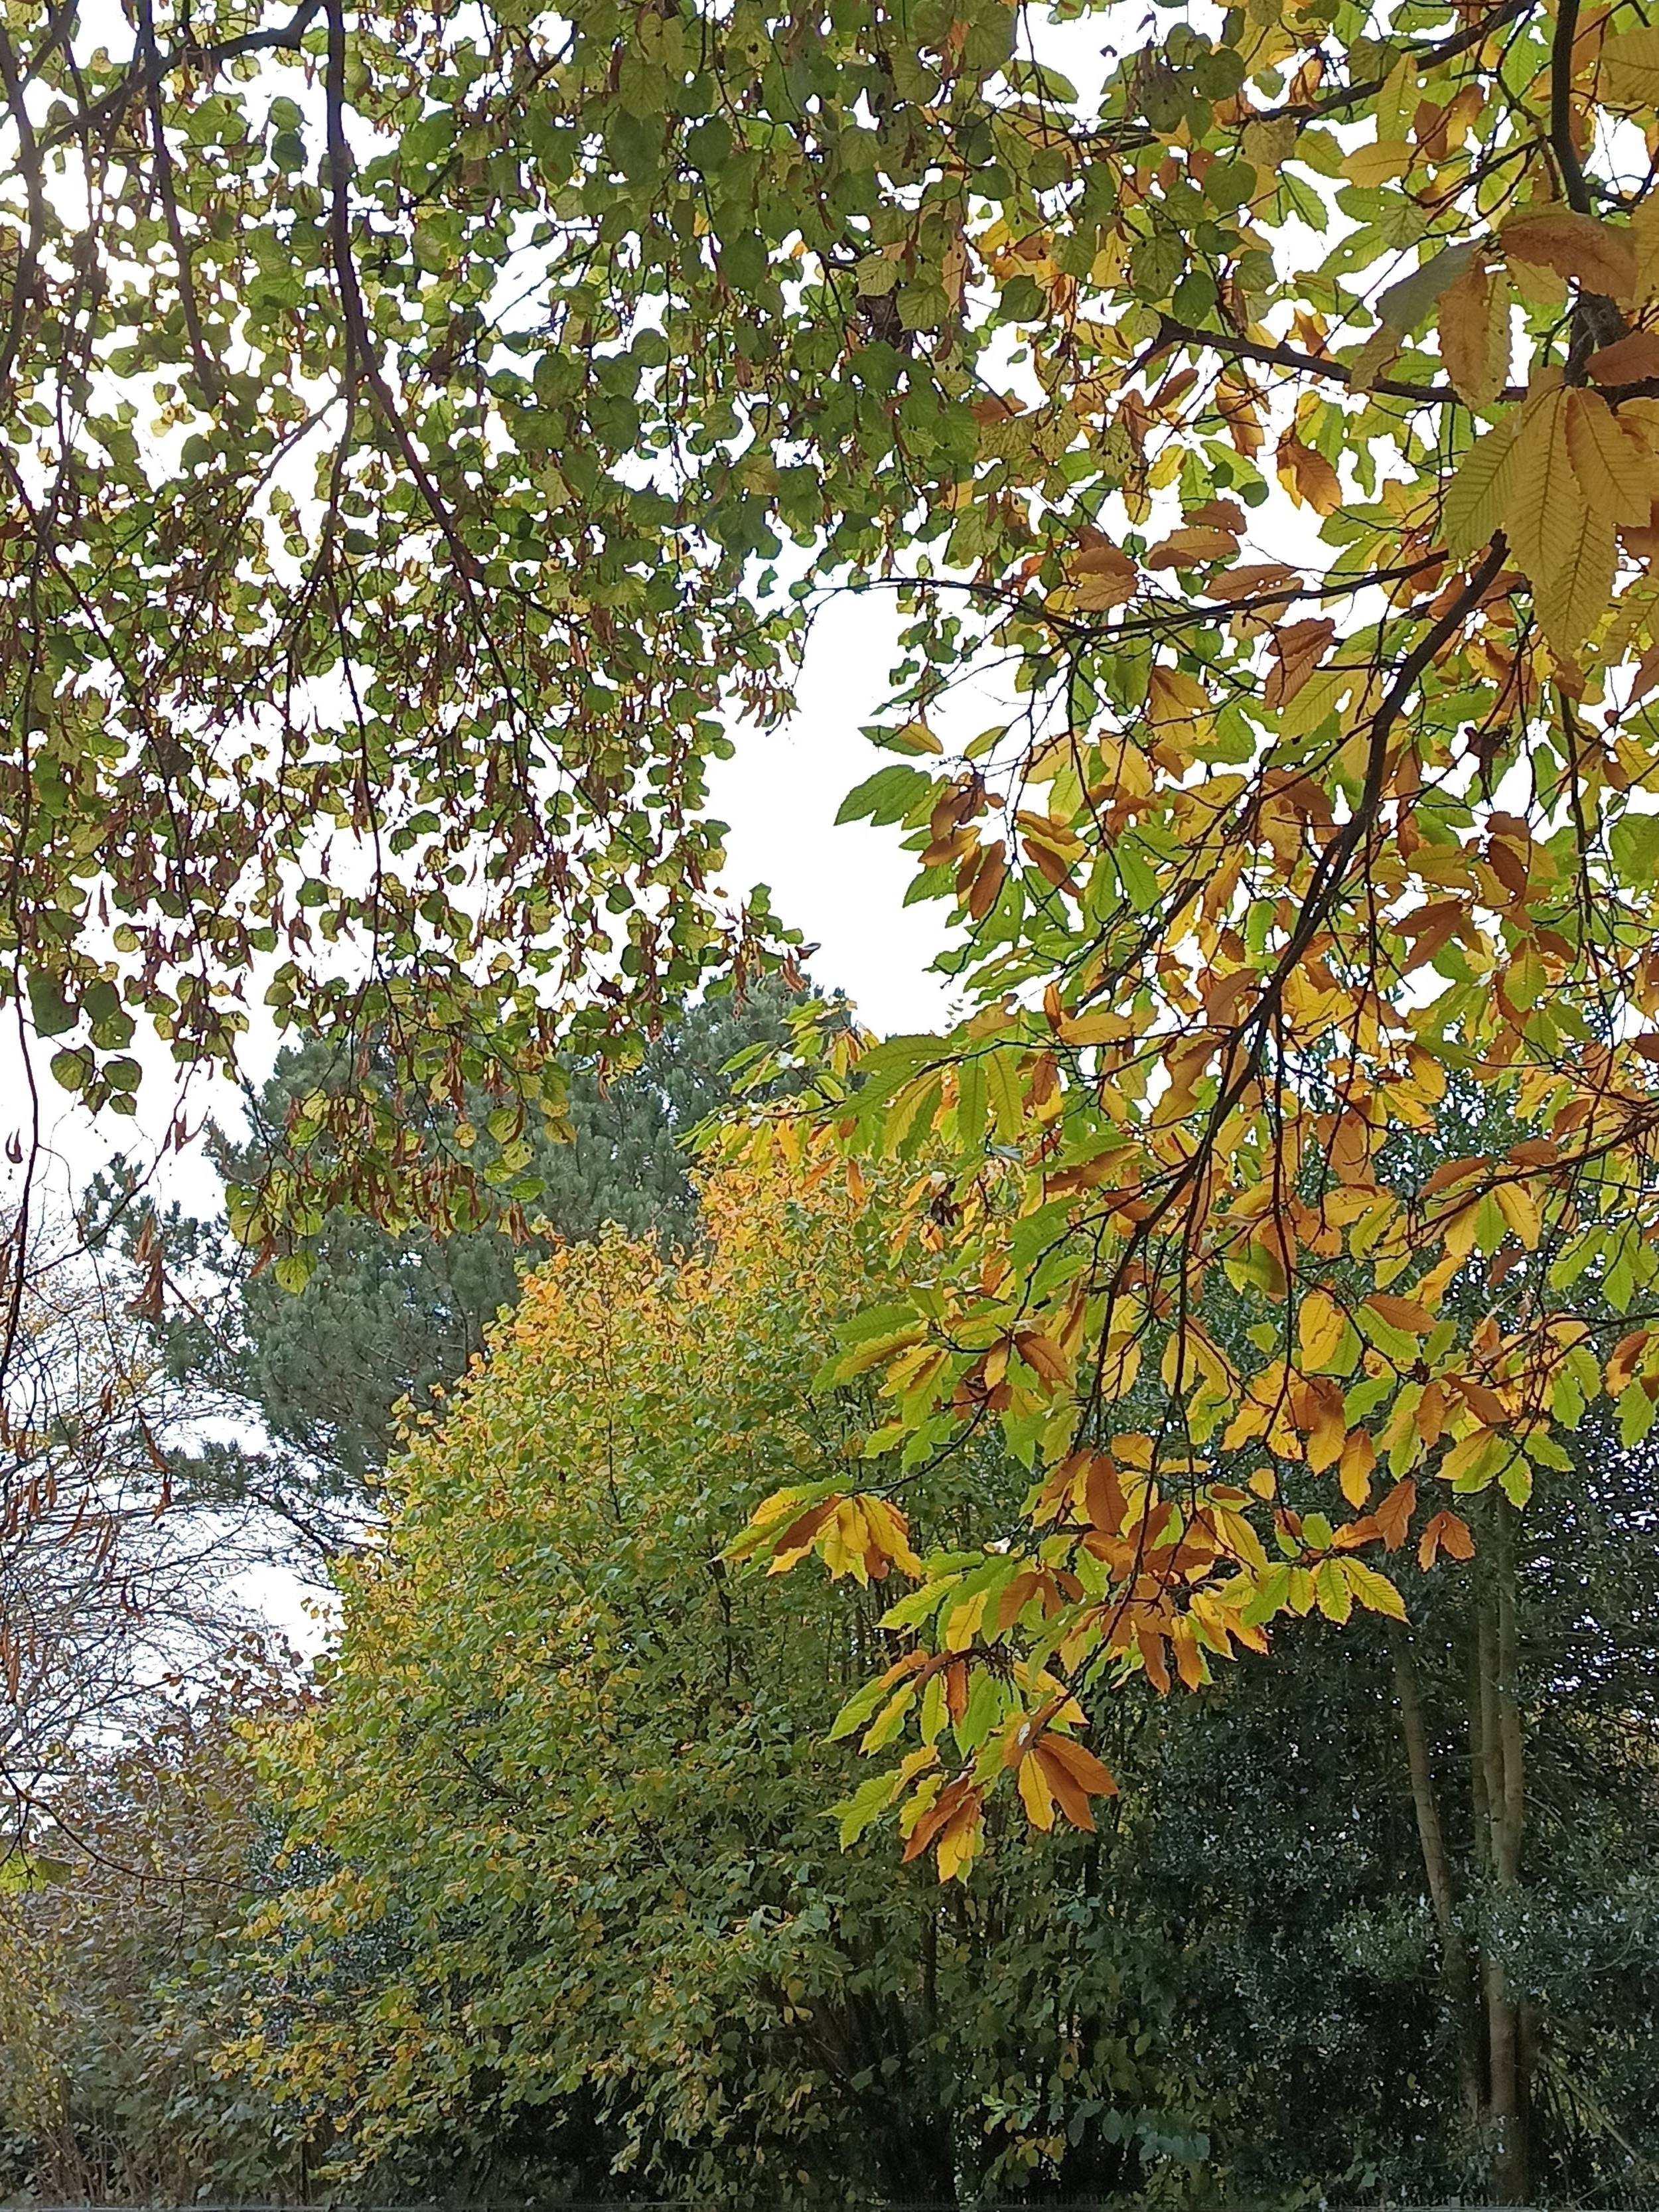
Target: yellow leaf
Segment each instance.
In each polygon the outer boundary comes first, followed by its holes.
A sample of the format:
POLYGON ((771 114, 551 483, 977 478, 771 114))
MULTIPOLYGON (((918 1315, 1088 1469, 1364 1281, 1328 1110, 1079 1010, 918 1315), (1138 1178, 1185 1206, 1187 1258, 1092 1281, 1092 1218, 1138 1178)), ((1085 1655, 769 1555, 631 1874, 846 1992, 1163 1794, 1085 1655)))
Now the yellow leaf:
POLYGON ((1148 719, 1161 733, 1180 726, 1189 735, 1194 724, 1207 723, 1212 708, 1209 698, 1196 678, 1182 670, 1159 664, 1153 667, 1149 678, 1146 702, 1148 719))
POLYGON ((1135 1033, 1135 1024, 1129 1017, 1106 1011, 1061 1016, 1058 1033, 1061 1043, 1080 1048, 1121 1042, 1135 1033))
POLYGON ((861 1500, 872 1539, 876 1547, 912 1578, 920 1579, 924 1571, 921 1562, 910 1546, 906 1516, 885 1499, 867 1496, 861 1500))
POLYGON ((1347 1563, 1332 1559, 1323 1561, 1313 1571, 1313 1591, 1319 1612, 1339 1625, 1346 1621, 1352 1611, 1352 1593, 1343 1570, 1347 1563))
POLYGON ((1659 27, 1644 27, 1622 32, 1607 39, 1601 51, 1596 94, 1603 105, 1628 112, 1659 106, 1659 27))
POLYGON ((980 1847, 982 1836, 982 1820, 976 1796, 954 1813, 937 1840, 936 1858, 940 1880, 946 1881, 965 1877, 980 1847))
POLYGON ((1504 1441, 1498 1432, 1483 1425, 1452 1448, 1442 1461, 1438 1472, 1441 1479, 1453 1482, 1474 1468, 1491 1449, 1504 1441))
POLYGON ((1498 234, 1508 259, 1549 269, 1561 277, 1577 279, 1588 291, 1620 299, 1632 298, 1636 288, 1637 253, 1630 231, 1565 208, 1553 207, 1524 210, 1506 221, 1498 234))
POLYGON ((1036 1757, 1028 1753, 1019 1763, 1017 1778, 1019 1792, 1027 1816, 1032 1826, 1044 1832, 1051 1831, 1054 1823, 1054 1799, 1041 1763, 1036 1757))
POLYGON ((1623 430, 1604 398, 1589 390, 1573 389, 1566 394, 1566 432, 1568 449, 1575 473, 1592 509, 1604 510, 1617 522, 1645 527, 1652 504, 1648 460, 1634 440, 1623 430))
POLYGON ((1468 448, 1447 488, 1443 505, 1442 533, 1448 550, 1456 559, 1466 558, 1488 543, 1501 525, 1513 478, 1513 454, 1518 416, 1511 416, 1468 448))
POLYGON ((1306 1293, 1300 1304, 1297 1317, 1298 1341, 1303 1364, 1311 1370, 1327 1366, 1342 1343, 1347 1326, 1345 1316, 1324 1291, 1315 1289, 1306 1293))
POLYGON ((1308 1466, 1315 1472, 1322 1472, 1338 1463, 1343 1454, 1347 1434, 1343 1407, 1343 1396, 1339 1383, 1327 1380, 1308 1385, 1309 1389, 1317 1389, 1320 1395, 1310 1409, 1314 1416, 1305 1441, 1308 1466))
POLYGON ((1381 138, 1370 144, 1358 148, 1346 156, 1341 166, 1348 181, 1361 187, 1377 187, 1405 174, 1411 165, 1414 149, 1409 141, 1394 138, 1381 138))
POLYGON ((1375 1446, 1369 1430, 1361 1429, 1351 1432, 1346 1440, 1339 1468, 1339 1481, 1345 1500, 1356 1510, 1363 1508, 1370 1497, 1371 1473, 1376 1462, 1375 1446))
POLYGON ((1401 1621, 1407 1619, 1406 1607, 1399 1590, 1387 1577, 1355 1559, 1346 1558, 1340 1562, 1340 1571, 1354 1595, 1364 1608, 1401 1621))
POLYGON ((1440 295, 1437 311, 1439 343, 1448 377, 1461 398, 1472 408, 1484 408, 1498 398, 1506 382, 1510 362, 1510 289, 1503 273, 1486 270, 1476 264, 1455 280, 1440 295))
POLYGON ((834 1371, 836 1382, 850 1381, 884 1361, 896 1352, 923 1341, 927 1333, 927 1323, 921 1322, 872 1338, 847 1354, 837 1364, 834 1371))
POLYGON ((1570 393, 1564 386, 1536 392, 1522 409, 1510 465, 1504 471, 1508 495, 1502 521, 1515 561, 1533 586, 1535 607, 1549 643, 1559 653, 1571 655, 1582 646, 1610 602, 1616 561, 1615 523, 1612 515, 1592 509, 1572 465, 1567 439, 1570 393))
POLYGON ((1494 1186, 1493 1195, 1509 1225, 1528 1249, 1535 1249, 1541 1237, 1542 1224, 1539 1206, 1528 1190, 1522 1185, 1504 1183, 1494 1186))

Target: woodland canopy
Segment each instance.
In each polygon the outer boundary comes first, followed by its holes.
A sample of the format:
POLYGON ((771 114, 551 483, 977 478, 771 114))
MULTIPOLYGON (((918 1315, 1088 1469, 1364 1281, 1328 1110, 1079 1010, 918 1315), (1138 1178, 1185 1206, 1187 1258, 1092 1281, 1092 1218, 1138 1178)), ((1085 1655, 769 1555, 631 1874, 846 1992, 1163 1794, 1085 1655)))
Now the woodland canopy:
MULTIPOLYGON (((1656 878, 1659 727, 1659 36, 1635 0, 1251 0, 1232 9, 962 0, 349 6, 345 0, 138 0, 118 17, 20 0, 0 18, 1 988, 18 1028, 27 1105, 0 1352, 20 1372, 46 1301, 35 1190, 49 1094, 131 1115, 170 1054, 182 1085, 241 1073, 256 1005, 300 1050, 226 1195, 232 1234, 286 1295, 354 1237, 369 1285, 392 1239, 531 1238, 558 1180, 549 1154, 712 987, 783 991, 720 1135, 720 1173, 847 1193, 883 1249, 799 1393, 799 1407, 868 1402, 838 1450, 744 1475, 724 1531, 703 1486, 684 1526, 688 1576, 818 1563, 881 1616, 835 1727, 872 1759, 842 1819, 978 1896, 1004 1834, 1058 1869, 1125 1793, 1109 1713, 1167 1692, 1218 1712, 1285 1646, 1389 1652, 1452 2072, 1474 2164, 1517 2202, 1573 2128, 1644 2159, 1605 2086, 1551 2137, 1540 2103, 1553 2059, 1520 1934, 1541 1837, 1528 1728, 1600 1686, 1638 1776, 1652 1740, 1622 1669, 1651 1517, 1640 1486, 1659 1393, 1656 878), (729 896, 708 769, 787 715, 815 611, 835 592, 896 608, 901 636, 872 770, 842 809, 903 841, 940 915, 961 1018, 943 1034, 877 1039, 804 989, 797 942, 763 894, 729 896), (1415 1639, 1445 1605, 1462 1681, 1467 1829, 1439 1806, 1447 1745, 1415 1639), (1593 1527, 1611 1579, 1581 1607, 1571 1659, 1544 1661, 1550 1570, 1593 1527)), ((348 1394, 355 1458, 293 1373, 276 1437, 308 1460, 304 1516, 279 1468, 267 1498, 337 1549, 335 1507, 379 1459, 395 1393, 348 1394)), ((87 1232, 128 1237, 139 1280, 125 1319, 178 1331, 177 1239, 131 1175, 87 1232)), ((477 1338, 455 1314, 375 1373, 426 1386, 477 1338)), ((192 1450, 191 1482, 246 1491, 246 1455, 192 1450)), ((173 1465, 149 1424, 134 1431, 168 1499, 173 1465)))

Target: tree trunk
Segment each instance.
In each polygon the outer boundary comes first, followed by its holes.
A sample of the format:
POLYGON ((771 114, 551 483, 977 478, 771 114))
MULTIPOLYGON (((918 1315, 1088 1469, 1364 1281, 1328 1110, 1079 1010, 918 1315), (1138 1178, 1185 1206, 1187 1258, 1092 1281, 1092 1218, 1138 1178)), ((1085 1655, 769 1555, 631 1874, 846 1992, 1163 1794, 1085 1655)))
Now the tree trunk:
POLYGON ((1516 1559, 1513 1509, 1501 1498, 1496 1501, 1491 1585, 1478 1601, 1470 1705, 1471 1761, 1477 1850, 1488 1875, 1499 1929, 1483 1944, 1480 1974, 1486 2029, 1486 2121, 1492 2143, 1492 2183, 1500 2202, 1523 2205, 1530 2191, 1531 2167, 1528 2135, 1527 2066, 1519 2004, 1501 1951, 1504 1923, 1511 1923, 1520 1887, 1524 1815, 1524 1750, 1516 1684, 1518 1641, 1516 1611, 1516 1559))
POLYGON ((1390 1621, 1389 1629, 1396 1692, 1408 1764, 1413 1807, 1425 1874, 1440 1946, 1443 1984, 1459 2027, 1460 2087, 1466 2119, 1472 2128, 1479 2126, 1481 2116, 1481 2067, 1468 1949, 1457 1921, 1455 1882, 1434 1782, 1425 1705, 1409 1630, 1403 1623, 1390 1621))

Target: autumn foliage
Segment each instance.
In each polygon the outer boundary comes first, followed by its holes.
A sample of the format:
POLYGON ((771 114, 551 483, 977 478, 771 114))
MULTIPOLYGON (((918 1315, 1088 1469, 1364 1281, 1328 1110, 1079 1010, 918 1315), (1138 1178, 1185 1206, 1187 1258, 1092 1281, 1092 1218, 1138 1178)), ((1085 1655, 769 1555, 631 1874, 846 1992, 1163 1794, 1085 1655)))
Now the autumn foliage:
POLYGON ((12 990, 70 1089, 130 1105, 141 1018, 186 1062, 234 1059, 247 975, 265 962, 277 1018, 322 1024, 354 1079, 298 1119, 293 1169, 238 1202, 240 1232, 285 1266, 334 1198, 386 1218, 466 1218, 470 1090, 491 1094, 492 1171, 515 1205, 537 1198, 526 1114, 561 1115, 555 1046, 573 1031, 623 1054, 708 969, 787 957, 765 913, 724 908, 705 782, 727 709, 775 719, 825 591, 896 593, 905 619, 881 766, 847 810, 900 831, 946 915, 964 1018, 948 1036, 825 1043, 790 1141, 898 1158, 910 1178, 901 1288, 848 1332, 836 1376, 878 1374, 887 1407, 863 1480, 803 1481, 742 1548, 820 1549, 838 1573, 924 1565, 890 1624, 915 1644, 863 1730, 907 1747, 868 1801, 963 1872, 998 1790, 1042 1819, 1087 1815, 1102 1777, 1045 1741, 1101 1681, 1194 1682, 1298 1612, 1399 1611, 1389 1556, 1463 1547, 1460 1497, 1571 1477, 1562 1436, 1604 1395, 1631 1443, 1653 1421, 1659 969, 1654 924, 1659 341, 1658 38, 1633 3, 1258 0, 1203 25, 1177 12, 1097 67, 1104 9, 955 5, 376 11, 307 0, 297 9, 147 14, 123 48, 83 54, 44 9, 0 35, 13 282, 0 365, 16 526, 0 542, 12 990), (915 1474, 994 1425, 1032 1479, 1020 1524, 941 1565, 902 1526, 915 1474), (356 1079, 364 1031, 389 1041, 400 1084, 356 1079), (101 179, 76 229, 67 181, 101 179))

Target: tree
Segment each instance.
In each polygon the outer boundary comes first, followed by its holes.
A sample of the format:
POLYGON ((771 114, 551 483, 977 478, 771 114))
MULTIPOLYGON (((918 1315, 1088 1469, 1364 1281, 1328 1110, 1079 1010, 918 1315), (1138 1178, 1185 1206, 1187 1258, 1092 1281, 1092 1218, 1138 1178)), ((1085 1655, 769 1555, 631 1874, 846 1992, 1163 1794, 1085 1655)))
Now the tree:
MULTIPOLYGON (((1659 2027, 1649 1995, 1659 1928, 1651 1873, 1632 1842, 1653 1820, 1658 1737, 1650 1658, 1659 1627, 1650 1446, 1628 1452, 1592 1420, 1576 1483, 1542 1491, 1515 1528, 1514 1655, 1500 1673, 1492 1619, 1503 1597, 1503 1541, 1485 1526, 1474 1560, 1424 1571, 1413 1559, 1396 1565, 1413 1621, 1299 1625, 1266 1667, 1234 1669, 1197 1699, 1165 1702, 1158 1723, 1128 1737, 1113 1764, 1146 1814, 1136 1835, 1138 1906, 1155 1925, 1192 1931, 1180 1968, 1202 2072, 1229 2083, 1238 2103, 1215 2136, 1237 2159, 1237 2185, 1267 2197, 1300 2185, 1407 2203, 1490 2191, 1502 2202, 1643 2202, 1651 2192, 1656 2150, 1644 2094, 1659 2027), (1525 1815, 1501 1863, 1492 1846, 1488 1735, 1523 1769, 1525 1815), (1486 1715, 1504 1698, 1514 1704, 1505 1731, 1491 1731, 1486 1715)), ((1484 1498, 1470 1510, 1486 1524, 1506 1508, 1484 1498)))
MULTIPOLYGON (((568 1138, 523 1137, 543 1194, 532 1210, 505 1194, 516 1171, 502 1158, 520 1139, 513 1113, 500 1110, 492 1134, 488 1099, 470 1102, 476 1121, 460 1126, 461 1146, 481 1160, 485 1225, 443 1236, 418 1220, 395 1232, 341 1206, 288 1248, 288 1289, 269 1270, 257 1271, 224 1224, 159 1210, 126 1163, 96 1179, 85 1211, 94 1239, 132 1259, 140 1240, 152 1267, 157 1358, 168 1373, 260 1425, 260 1445, 209 1441, 175 1464, 176 1481, 196 1499, 258 1503, 323 1553, 356 1538, 375 1510, 372 1488, 404 1420, 430 1412, 485 1347, 490 1323, 519 1298, 523 1272, 557 1242, 592 1240, 607 1224, 657 1239, 665 1254, 693 1247, 699 1235, 691 1138, 732 1096, 727 1064, 789 1038, 785 1016, 800 996, 780 981, 764 978, 740 1000, 722 990, 675 1012, 633 1069, 608 1077, 592 1063, 568 1070, 568 1138)), ((252 1134, 241 1143, 219 1132, 211 1148, 232 1213, 291 1170, 296 1132, 316 1123, 319 1100, 355 1091, 357 1078, 319 1042, 282 1054, 270 1078, 248 1103, 252 1134)))
MULTIPOLYGON (((1654 34, 1634 5, 1257 3, 1112 57, 1098 94, 1061 76, 1043 12, 990 0, 900 7, 369 10, 305 0, 291 15, 141 15, 127 51, 94 55, 56 12, 4 52, 19 244, 5 355, 21 532, 6 541, 16 963, 64 1082, 129 1096, 128 1024, 146 1009, 186 1059, 228 1051, 249 964, 275 957, 277 1017, 386 1030, 439 1118, 469 1084, 524 1085, 565 1027, 619 1042, 733 939, 705 895, 717 838, 697 814, 722 699, 775 714, 817 592, 890 588, 910 616, 882 768, 851 804, 911 835, 922 895, 950 902, 968 1018, 950 1036, 832 1055, 820 1102, 857 1145, 919 1152, 916 1280, 848 1354, 889 1366, 901 1463, 878 1491, 992 1421, 1043 1477, 1022 1540, 929 1580, 902 1622, 967 1637, 984 1738, 902 1787, 904 1823, 965 1869, 988 1791, 1054 1817, 1047 1716, 1012 1688, 1011 1649, 1081 1685, 1137 1670, 1191 1682, 1288 1610, 1400 1607, 1373 1565, 1413 1470, 1471 1492, 1572 1469, 1559 1436, 1603 1392, 1633 1441, 1652 1419, 1659 1343, 1644 1322, 1654 1227, 1653 553, 1654 34), (1449 1071, 1482 1102, 1466 1159, 1414 1141, 1449 1121, 1449 1071), (978 672, 1016 710, 965 743, 951 702, 978 672), (1231 1351, 1208 1322, 1224 1289, 1243 1303, 1231 1351), (178 438, 140 442, 136 391, 178 438), (1274 1496, 1287 1468, 1319 1478, 1291 1509, 1274 1496), (71 235, 68 172, 92 195, 71 235)), ((468 1180, 374 1089, 335 1105, 313 1170, 245 1221, 256 1246, 334 1197, 458 1218, 468 1180)), ((791 1499, 768 1528, 831 1544, 856 1494, 791 1499)))
MULTIPOLYGON (((340 1565, 343 1631, 315 1711, 265 1730, 263 1763, 288 1878, 256 1920, 243 2069, 337 2144, 337 2166, 388 2185, 696 2197, 731 2203, 843 2202, 854 2192, 928 2202, 1026 2179, 1103 2191, 1162 2172, 1174 2187, 1203 2156, 1202 2106, 1180 2065, 1181 2026, 1133 1930, 1120 1923, 1113 1859, 1091 1838, 1060 1852, 1013 1832, 995 1876, 975 1893, 950 1893, 867 1850, 842 1857, 823 1807, 857 1761, 819 1738, 826 1685, 855 1680, 876 1635, 869 1596, 733 1578, 717 1559, 721 1535, 786 1462, 836 1462, 869 1415, 855 1389, 819 1404, 802 1387, 884 1255, 875 1198, 782 1172, 720 1176, 707 1192, 708 1249, 670 1271, 650 1239, 568 1249, 545 1263, 445 1419, 391 1468, 386 1547, 340 1565)), ((988 1462, 978 1474, 1016 1510, 1020 1481, 988 1462)))
POLYGON ((19 1304, 15 1346, 0 1407, 0 1826, 9 1849, 53 1808, 60 1783, 90 1742, 115 1742, 153 1712, 164 1680, 183 1686, 213 1667, 234 1621, 222 1588, 240 1562, 239 1528, 223 1516, 207 1521, 171 1511, 167 1452, 181 1433, 186 1407, 124 1297, 126 1285, 70 1248, 19 1304))
POLYGON ((41 1806, 0 1863, 0 2160, 8 2191, 54 2203, 137 2203, 259 2198, 305 2191, 305 2151, 268 2105, 217 2069, 216 2056, 246 1994, 236 1980, 235 1934, 251 1888, 257 1887, 264 1846, 236 1741, 237 1726, 295 1693, 282 1666, 254 1647, 222 1653, 222 1671, 192 1699, 168 1702, 138 1737, 78 1743, 66 1757, 49 1806, 41 1806))
MULTIPOLYGON (((1030 1837, 993 1802, 994 1849, 972 1888, 933 1896, 864 1846, 839 1859, 817 1809, 841 1787, 848 1826, 860 1819, 857 1762, 820 1740, 824 1702, 866 1668, 880 1599, 850 1584, 736 1579, 709 1564, 725 1531, 786 1458, 834 1456, 870 1426, 863 1383, 808 1392, 836 1317, 888 1282, 890 1200, 776 1168, 716 1180, 710 1249, 676 1277, 647 1245, 608 1241, 548 1264, 442 1424, 391 1468, 387 1552, 345 1568, 344 1638, 320 1709, 267 1740, 265 1765, 289 1856, 245 1973, 263 2008, 243 2063, 386 2188, 777 2191, 803 2166, 820 2187, 950 2197, 954 2189, 1144 2190, 1142 2164, 1174 2142, 1197 2162, 1190 2182, 1272 2203, 1303 2190, 1425 2201, 1506 2178, 1483 1965, 1498 1963, 1528 2033, 1516 2083, 1526 2159, 1542 2193, 1639 2203, 1650 2185, 1655 1893, 1637 1847, 1656 1810, 1651 1460, 1590 1432, 1580 1479, 1545 1492, 1519 1527, 1517 1675, 1483 1684, 1477 1662, 1501 1566, 1496 1541, 1449 1570, 1399 1559, 1416 1709, 1402 1696, 1395 1622, 1297 1624, 1272 1666, 1229 1670, 1194 1699, 1101 1692, 1091 1718, 1121 1784, 1093 1836, 1030 1837), (1529 1807, 1519 1882, 1498 1881, 1467 1750, 1498 1690, 1515 1698, 1529 1807), (1419 1838, 1425 1778, 1439 1833, 1443 1895, 1419 1838), (1447 1973, 1448 1929, 1472 1972, 1447 1973), (1127 2017, 1152 2040, 1129 2052, 1127 2017)), ((971 1468, 941 1467, 926 1480, 927 1519, 961 1554, 994 1510, 1017 1528, 1023 1479, 982 1443, 971 1468)), ((969 1678, 941 1674, 946 1729, 969 1678)))

